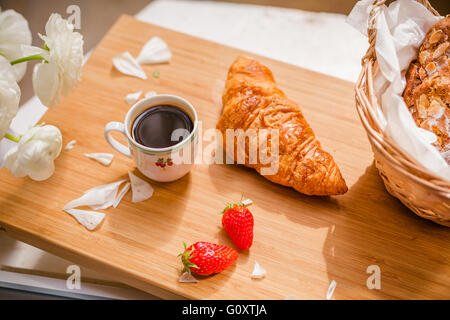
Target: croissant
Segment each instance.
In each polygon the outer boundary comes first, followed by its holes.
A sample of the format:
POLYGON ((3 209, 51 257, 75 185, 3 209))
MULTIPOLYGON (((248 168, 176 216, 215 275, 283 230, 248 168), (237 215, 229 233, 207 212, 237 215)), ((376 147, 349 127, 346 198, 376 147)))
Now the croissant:
POLYGON ((260 174, 268 165, 252 161, 249 154, 251 142, 255 143, 258 149, 263 148, 270 154, 273 136, 269 133, 266 135, 268 142, 263 146, 261 136, 250 136, 243 138, 249 140, 244 149, 237 146, 238 140, 235 136, 229 137, 226 130, 231 129, 235 130, 242 129, 241 132, 247 132, 251 129, 261 131, 278 130, 278 170, 272 174, 264 175, 268 180, 281 185, 291 187, 304 194, 324 196, 344 194, 348 189, 344 180, 338 168, 331 155, 324 151, 304 117, 299 106, 288 99, 284 93, 277 87, 270 69, 253 59, 241 56, 236 59, 230 68, 222 98, 223 102, 223 111, 216 127, 222 133, 223 141, 223 149, 228 156, 231 149, 234 154, 232 158, 235 163, 238 159, 239 147, 245 156, 245 166, 253 168, 260 174))

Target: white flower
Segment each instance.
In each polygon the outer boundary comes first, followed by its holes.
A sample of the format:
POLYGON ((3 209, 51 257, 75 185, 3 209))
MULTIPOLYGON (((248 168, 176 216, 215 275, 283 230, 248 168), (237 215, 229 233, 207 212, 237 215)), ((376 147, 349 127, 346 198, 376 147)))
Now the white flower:
POLYGON ((46 35, 39 35, 45 43, 49 50, 41 50, 41 55, 48 63, 43 62, 36 65, 33 74, 33 85, 35 93, 44 105, 50 108, 56 107, 59 104, 61 96, 66 96, 77 83, 80 78, 83 58, 83 38, 81 34, 73 31, 74 27, 59 15, 54 13, 50 17, 45 27, 46 35))
MULTIPOLYGON (((7 10, 0 13, 0 52, 4 57, 10 61, 24 57, 22 50, 22 45, 31 46, 32 38, 28 23, 22 15, 12 10, 7 10)), ((20 81, 23 77, 26 71, 27 63, 20 63, 13 67, 15 74, 16 80, 20 81)))
POLYGON ((15 74, 13 69, 9 62, 4 57, 0 56, 0 141, 4 137, 10 125, 12 120, 15 116, 18 110, 21 92, 19 87, 16 82, 15 74))
POLYGON ((32 180, 40 181, 48 179, 54 173, 54 161, 60 154, 62 147, 62 137, 59 129, 51 125, 33 127, 27 131, 21 138, 18 144, 9 150, 5 156, 4 163, 5 167, 8 168, 15 177, 23 177, 28 175, 32 180))

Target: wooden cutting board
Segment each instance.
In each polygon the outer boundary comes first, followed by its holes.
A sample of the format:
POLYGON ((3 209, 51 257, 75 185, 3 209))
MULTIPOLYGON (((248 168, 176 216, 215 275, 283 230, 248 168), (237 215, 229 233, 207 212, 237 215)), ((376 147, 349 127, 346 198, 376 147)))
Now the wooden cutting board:
POLYGON ((39 183, 26 178, 15 179, 4 167, 0 172, 0 225, 7 234, 79 264, 102 272, 132 286, 166 298, 179 297, 202 299, 283 299, 288 295, 295 295, 300 299, 324 299, 331 280, 337 281, 334 299, 450 298, 450 230, 417 217, 386 192, 374 166, 372 153, 354 107, 353 84, 321 74, 141 22, 123 15, 95 50, 84 68, 81 83, 57 108, 48 112, 42 121, 60 127, 65 143, 77 139, 74 150, 63 151, 56 161, 56 172, 49 180, 39 183), (189 100, 196 108, 205 129, 214 127, 221 111, 219 101, 228 68, 235 58, 242 54, 252 55, 271 68, 278 84, 289 97, 300 104, 306 117, 325 148, 333 155, 349 186, 347 195, 332 197, 309 197, 270 182, 249 169, 233 165, 196 165, 190 174, 178 181, 170 183, 151 183, 155 190, 153 198, 133 205, 130 192, 117 208, 107 208, 105 221, 97 231, 89 232, 60 208, 92 187, 126 178, 128 170, 135 170, 132 161, 112 150, 103 138, 103 128, 108 121, 122 121, 129 107, 124 100, 125 94, 141 90, 179 95, 189 100), (247 252, 241 252, 237 264, 220 274, 202 279, 196 284, 184 284, 177 282, 182 265, 176 255, 182 251, 182 242, 208 241, 234 246, 222 228, 220 212, 225 201, 239 200, 242 194, 255 202, 251 209, 255 218, 255 239, 253 247, 247 252), (112 58, 126 50, 136 57, 146 41, 154 35, 165 39, 174 54, 170 64, 143 67, 150 78, 145 81, 120 74, 112 67, 112 58), (381 268, 381 290, 369 290, 365 284, 369 275, 365 271, 372 264, 381 268), (112 152, 116 156, 111 166, 107 168, 83 155, 89 152, 112 152), (250 279, 255 259, 267 270, 267 276, 259 281, 250 279), (160 73, 159 79, 150 76, 156 68, 160 73))

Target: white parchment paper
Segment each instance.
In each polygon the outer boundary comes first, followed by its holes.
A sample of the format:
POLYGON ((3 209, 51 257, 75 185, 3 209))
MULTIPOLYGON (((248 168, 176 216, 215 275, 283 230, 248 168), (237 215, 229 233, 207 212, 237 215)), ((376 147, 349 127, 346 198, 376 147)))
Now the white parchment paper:
MULTIPOLYGON (((383 6, 377 21, 377 35, 375 48, 380 71, 374 80, 374 88, 386 134, 391 137, 394 142, 412 157, 430 171, 450 181, 450 167, 435 147, 431 145, 437 138, 433 133, 417 127, 403 99, 402 94, 406 84, 405 73, 411 61, 416 58, 418 50, 428 30, 443 17, 436 17, 423 6, 414 0, 399 0, 392 3, 389 7, 383 6)), ((362 0, 357 3, 347 19, 348 23, 367 36, 369 14, 372 7, 373 0, 362 0)))

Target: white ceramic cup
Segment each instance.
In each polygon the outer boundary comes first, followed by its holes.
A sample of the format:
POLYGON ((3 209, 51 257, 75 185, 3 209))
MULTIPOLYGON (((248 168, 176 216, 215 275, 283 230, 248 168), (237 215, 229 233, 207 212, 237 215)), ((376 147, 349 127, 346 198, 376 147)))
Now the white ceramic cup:
POLYGON ((151 179, 156 181, 167 182, 176 180, 182 177, 189 172, 192 166, 197 147, 198 139, 198 119, 196 111, 192 105, 186 99, 172 95, 155 95, 141 100, 131 107, 126 116, 124 123, 120 122, 109 122, 105 127, 104 134, 107 141, 114 149, 128 157, 132 158, 139 170, 146 176, 151 179), (193 123, 193 129, 191 133, 180 142, 172 146, 164 148, 151 148, 138 143, 132 136, 131 130, 134 120, 146 110, 159 105, 171 105, 177 107, 183 111, 189 116, 193 123), (128 146, 121 144, 110 135, 110 131, 119 131, 127 138, 128 146))

